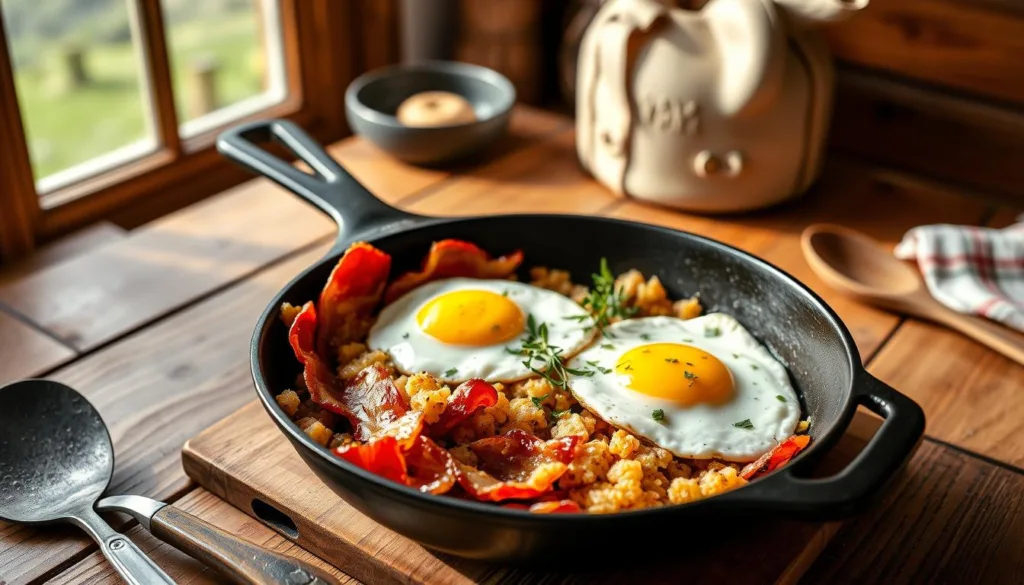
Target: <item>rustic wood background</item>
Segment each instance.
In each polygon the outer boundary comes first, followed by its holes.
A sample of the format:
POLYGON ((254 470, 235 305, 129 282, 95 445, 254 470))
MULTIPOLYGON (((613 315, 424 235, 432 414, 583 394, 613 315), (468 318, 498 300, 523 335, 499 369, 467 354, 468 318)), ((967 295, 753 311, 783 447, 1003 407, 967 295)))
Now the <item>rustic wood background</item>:
MULTIPOLYGON (((848 20, 821 29, 837 60, 837 91, 830 142, 834 149, 878 164, 931 177, 985 197, 1020 203, 1024 196, 1024 120, 1024 3, 1016 0, 871 0, 869 6, 848 20)), ((558 85, 558 50, 570 11, 586 0, 545 0, 538 20, 539 34, 533 37, 539 56, 532 63, 533 76, 541 82, 525 84, 524 101, 571 114, 571 106, 563 101, 558 85)), ((395 0, 367 0, 375 28, 397 31, 395 0)), ((368 51, 397 60, 398 36, 376 37, 380 47, 368 51)), ((487 13, 487 7, 501 0, 460 0, 475 13, 487 13)), ((464 44, 476 46, 480 35, 471 30, 459 34, 464 44)), ((678 0, 681 5, 702 6, 706 0, 678 0)), ((494 56, 492 65, 503 61, 494 56)), ((522 76, 517 68, 511 75, 522 76)))

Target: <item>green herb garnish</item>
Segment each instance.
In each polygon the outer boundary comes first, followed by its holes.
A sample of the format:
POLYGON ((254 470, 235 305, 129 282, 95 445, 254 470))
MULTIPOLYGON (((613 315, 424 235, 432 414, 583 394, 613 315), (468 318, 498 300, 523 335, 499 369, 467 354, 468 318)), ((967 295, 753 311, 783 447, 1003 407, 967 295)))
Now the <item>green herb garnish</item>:
POLYGON ((601 344, 600 347, 604 349, 608 349, 610 350, 615 348, 616 347, 612 344, 608 343, 604 344, 601 344))
POLYGON ((531 397, 531 400, 535 406, 535 407, 540 408, 542 407, 543 403, 550 395, 550 393, 537 397, 531 397))
POLYGON ((665 361, 669 363, 679 363, 679 360, 676 358, 665 358, 665 361))
POLYGON ((781 395, 776 395, 777 400, 781 402, 786 402, 786 398, 781 395))
POLYGON ((607 259, 602 257, 600 264, 599 272, 592 275, 593 286, 584 299, 580 303, 588 312, 593 319, 596 327, 603 329, 609 325, 616 318, 627 318, 636 313, 637 309, 626 305, 626 299, 622 291, 615 288, 615 279, 608 266, 607 259))
POLYGON ((646 341, 649 341, 651 338, 649 334, 645 333, 644 333, 640 335, 640 338, 646 341))
POLYGON ((665 416, 663 409, 657 409, 652 412, 652 418, 657 422, 664 422, 665 416))
POLYGON ((571 411, 568 409, 563 410, 550 410, 550 416, 553 421, 554 420, 571 411))
POLYGON ((595 360, 591 361, 586 361, 587 364, 596 369, 603 374, 608 374, 612 372, 612 369, 603 367, 599 365, 599 363, 595 360))
POLYGON ((716 337, 721 335, 721 331, 719 327, 706 327, 704 330, 704 337, 716 337))
POLYGON ((756 364, 752 364, 750 365, 753 370, 757 370, 759 369, 757 365, 756 364))
POLYGON ((455 375, 458 371, 457 368, 453 367, 445 372, 444 375, 446 377, 451 377, 455 375))
POLYGON ((695 380, 699 377, 692 372, 688 370, 687 370, 685 371, 684 372, 684 377, 688 380, 690 381, 688 386, 692 386, 694 384, 694 380, 695 380))
POLYGON ((410 335, 411 334, 407 332, 403 334, 402 338, 404 339, 408 339, 410 335))
POLYGON ((565 389, 567 384, 568 375, 591 376, 594 372, 587 370, 574 370, 565 367, 561 356, 563 349, 549 343, 547 324, 542 322, 538 325, 532 314, 527 318, 527 337, 521 348, 521 354, 526 356, 526 360, 521 363, 534 373, 542 377, 558 388, 565 389))
POLYGON ((734 427, 749 430, 755 428, 749 419, 744 420, 733 424, 734 427))

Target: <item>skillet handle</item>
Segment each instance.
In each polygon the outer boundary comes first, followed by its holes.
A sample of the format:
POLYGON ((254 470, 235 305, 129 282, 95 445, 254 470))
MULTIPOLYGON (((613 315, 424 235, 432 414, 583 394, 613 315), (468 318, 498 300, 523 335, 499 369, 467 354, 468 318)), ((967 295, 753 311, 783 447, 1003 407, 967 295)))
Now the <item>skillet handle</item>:
POLYGON ((242 124, 222 132, 217 139, 217 148, 220 153, 249 170, 268 178, 324 211, 337 223, 339 229, 336 249, 353 240, 357 235, 382 226, 420 217, 399 210, 381 201, 361 184, 316 142, 297 125, 287 120, 271 119, 242 124), (259 146, 271 141, 281 144, 313 169, 313 174, 308 174, 259 146))
POLYGON ((763 507, 773 508, 790 515, 817 520, 836 520, 848 517, 862 510, 912 456, 920 442, 925 428, 925 416, 920 406, 910 399, 867 373, 862 373, 855 389, 858 402, 886 419, 873 438, 845 469, 831 477, 815 479, 797 477, 794 472, 799 466, 788 466, 751 484, 750 495, 744 497, 745 488, 734 492, 737 500, 763 507))

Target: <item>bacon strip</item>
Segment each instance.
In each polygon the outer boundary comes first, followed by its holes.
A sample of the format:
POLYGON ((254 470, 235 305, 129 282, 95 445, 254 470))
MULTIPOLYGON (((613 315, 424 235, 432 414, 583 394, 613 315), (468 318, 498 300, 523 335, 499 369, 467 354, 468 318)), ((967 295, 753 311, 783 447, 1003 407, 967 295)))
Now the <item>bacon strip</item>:
POLYGON ((745 479, 749 480, 771 472, 787 463, 810 443, 811 439, 809 435, 793 435, 781 443, 757 460, 743 467, 740 474, 745 479))
POLYGON ((386 369, 381 364, 374 364, 364 369, 345 385, 343 397, 344 404, 349 410, 348 418, 354 430, 353 435, 359 441, 367 441, 384 436, 394 436, 402 449, 408 449, 413 446, 423 427, 423 412, 410 410, 404 398, 400 393, 386 369))
POLYGON ((361 468, 396 482, 408 485, 409 479, 406 467, 406 462, 395 437, 386 436, 365 444, 353 444, 335 449, 335 454, 361 468))
POLYGON ((314 339, 317 327, 317 312, 312 302, 307 302, 295 318, 289 330, 289 342, 297 358, 303 365, 303 379, 313 401, 328 411, 351 418, 352 414, 348 408, 340 382, 314 349, 314 339))
POLYGON ((356 242, 347 249, 333 269, 321 293, 317 307, 321 317, 316 346, 321 356, 331 356, 339 345, 363 339, 370 325, 373 310, 379 302, 385 287, 392 260, 389 255, 365 242, 356 242))
POLYGON ((312 400, 326 410, 347 417, 354 431, 354 437, 363 443, 385 435, 395 436, 401 448, 409 448, 423 429, 423 413, 418 411, 411 411, 385 368, 378 364, 367 367, 344 386, 313 348, 313 339, 317 326, 317 313, 312 303, 308 301, 296 317, 289 331, 289 341, 297 358, 304 366, 303 377, 312 400))
POLYGON ((421 271, 407 273, 394 280, 385 292, 385 302, 390 303, 418 286, 437 279, 457 277, 465 277, 485 279, 505 278, 513 274, 523 260, 522 251, 516 251, 511 254, 492 259, 487 252, 471 243, 454 239, 446 239, 434 243, 423 263, 421 271))
POLYGON ((436 494, 441 494, 447 492, 455 485, 457 478, 457 468, 454 460, 446 449, 442 448, 429 438, 421 435, 411 449, 406 452, 407 473, 408 477, 406 484, 421 491, 436 494))
POLYGON ((470 444, 470 448, 478 458, 478 469, 457 462, 459 470, 458 480, 461 486, 478 500, 487 501, 500 501, 510 499, 530 499, 548 492, 552 486, 565 472, 576 451, 579 440, 577 436, 566 437, 546 442, 521 430, 512 430, 500 436, 482 439, 470 444))
POLYGON ((430 434, 435 437, 445 436, 454 427, 468 418, 479 409, 490 407, 496 405, 498 397, 496 389, 490 384, 480 379, 471 379, 458 386, 449 398, 448 404, 438 420, 430 428, 430 434))
POLYGON ((335 449, 335 455, 371 472, 396 482, 413 487, 423 492, 438 494, 442 494, 450 490, 456 483, 457 469, 454 461, 448 452, 426 436, 419 435, 414 438, 412 445, 408 450, 403 450, 400 442, 393 436, 387 435, 374 439, 364 444, 355 443, 335 449))

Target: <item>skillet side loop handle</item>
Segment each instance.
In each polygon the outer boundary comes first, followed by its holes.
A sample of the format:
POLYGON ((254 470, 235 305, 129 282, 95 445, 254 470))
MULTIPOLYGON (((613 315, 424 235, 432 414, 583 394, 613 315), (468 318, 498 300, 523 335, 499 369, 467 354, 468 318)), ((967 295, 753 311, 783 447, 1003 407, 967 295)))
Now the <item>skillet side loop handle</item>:
MULTIPOLYGON (((925 427, 925 416, 921 407, 909 398, 864 371, 858 376, 855 391, 858 402, 885 419, 875 435, 856 458, 842 471, 830 477, 815 479, 801 478, 794 475, 794 468, 785 468, 761 480, 755 480, 753 487, 762 482, 766 485, 752 491, 756 500, 781 511, 815 520, 839 520, 860 512, 913 455, 923 436, 925 427)), ((735 494, 740 497, 745 490, 736 490, 735 494)))
POLYGON ((223 574, 234 582, 243 585, 335 585, 339 583, 336 579, 299 559, 261 547, 226 532, 192 515, 171 506, 165 506, 151 518, 151 531, 157 538, 172 545, 223 574))
POLYGON ((228 158, 255 173, 263 175, 321 209, 338 224, 338 245, 352 241, 356 235, 377 227, 419 217, 399 210, 381 201, 361 184, 314 140, 293 122, 280 119, 269 119, 239 125, 221 133, 217 139, 217 150, 228 158), (281 144, 311 168, 314 174, 310 175, 259 146, 272 141, 281 144))

